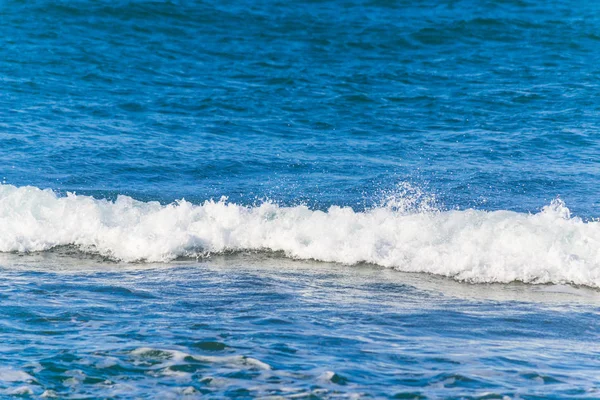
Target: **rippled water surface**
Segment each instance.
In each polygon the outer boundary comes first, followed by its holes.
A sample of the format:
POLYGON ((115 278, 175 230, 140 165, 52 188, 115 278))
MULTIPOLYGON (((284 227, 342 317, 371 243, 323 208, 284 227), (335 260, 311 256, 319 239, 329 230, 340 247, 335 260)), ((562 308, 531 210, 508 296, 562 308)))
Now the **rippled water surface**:
POLYGON ((401 1, 219 2, 205 1, 8 1, 1 4, 0 46, 2 175, 8 182, 107 195, 119 193, 169 201, 183 197, 199 200, 226 195, 245 202, 266 196, 288 202, 301 200, 320 205, 362 203, 379 188, 390 188, 399 180, 413 180, 442 197, 446 206, 471 206, 535 211, 560 194, 584 216, 600 215, 596 192, 598 143, 597 136, 600 3, 579 1, 401 1))
POLYGON ((519 284, 472 286, 424 275, 409 275, 370 266, 346 267, 320 263, 308 263, 255 255, 219 257, 197 264, 140 266, 112 265, 97 266, 95 262, 51 257, 4 257, 1 279, 9 284, 1 287, 2 313, 0 386, 4 392, 63 397, 174 398, 193 396, 249 398, 275 396, 307 398, 387 397, 404 398, 595 398, 600 394, 597 315, 600 300, 595 291, 562 287, 538 287, 519 284))
POLYGON ((75 398, 436 398, 527 399, 600 398, 599 299, 600 277, 599 122, 600 98, 600 2, 572 0, 276 1, 8 0, 0 4, 0 396, 75 398))

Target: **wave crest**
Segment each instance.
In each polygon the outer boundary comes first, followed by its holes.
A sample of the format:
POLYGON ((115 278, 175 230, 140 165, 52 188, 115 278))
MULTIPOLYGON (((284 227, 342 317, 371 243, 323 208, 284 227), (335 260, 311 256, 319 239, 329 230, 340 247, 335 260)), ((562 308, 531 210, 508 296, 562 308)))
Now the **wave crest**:
POLYGON ((570 283, 600 288, 600 222, 587 222, 572 216, 563 202, 557 199, 536 214, 528 214, 509 211, 436 211, 429 200, 419 202, 418 211, 408 212, 406 207, 412 200, 401 202, 396 199, 376 208, 360 213, 348 207, 333 206, 326 211, 312 210, 305 206, 285 207, 267 202, 255 207, 242 206, 222 200, 210 200, 198 205, 182 200, 165 206, 157 202, 143 202, 121 195, 114 202, 71 194, 60 196, 50 190, 0 184, 0 252, 37 252, 68 245, 126 262, 140 261, 161 262, 184 256, 198 256, 211 252, 261 250, 283 252, 289 257, 350 264, 370 263, 407 272, 424 272, 442 275, 472 282, 570 283))

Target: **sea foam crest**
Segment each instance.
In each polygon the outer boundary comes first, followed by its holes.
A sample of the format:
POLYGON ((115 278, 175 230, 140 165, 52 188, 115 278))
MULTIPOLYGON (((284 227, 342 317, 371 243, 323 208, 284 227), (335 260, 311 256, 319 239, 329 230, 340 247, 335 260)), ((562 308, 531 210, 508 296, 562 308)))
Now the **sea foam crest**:
POLYGON ((225 201, 206 201, 199 206, 183 200, 169 205, 138 201, 126 196, 119 196, 115 202, 71 194, 60 196, 50 190, 0 184, 0 252, 27 252, 42 251, 63 245, 73 245, 84 251, 94 252, 123 261, 167 261, 182 256, 192 256, 212 252, 255 250, 280 251, 290 257, 351 264, 365 262, 409 272, 426 272, 473 282, 493 282, 568 283, 600 287, 600 223, 583 221, 570 215, 568 208, 558 199, 535 215, 501 210, 492 212, 474 210, 448 211, 423 210, 410 212, 396 201, 362 212, 356 212, 350 208, 333 206, 326 211, 312 210, 305 206, 283 207, 268 202, 252 208, 225 201))

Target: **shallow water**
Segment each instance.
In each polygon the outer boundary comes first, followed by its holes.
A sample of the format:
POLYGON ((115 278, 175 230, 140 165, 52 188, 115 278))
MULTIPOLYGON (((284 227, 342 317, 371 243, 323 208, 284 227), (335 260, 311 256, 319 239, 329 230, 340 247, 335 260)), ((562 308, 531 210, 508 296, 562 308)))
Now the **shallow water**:
POLYGON ((506 285, 467 285, 423 274, 406 274, 371 266, 347 266, 293 261, 271 256, 246 254, 215 257, 199 263, 186 262, 169 265, 140 265, 98 264, 57 256, 32 257, 6 256, 0 275, 5 284, 2 289, 2 365, 0 383, 4 393, 54 394, 58 397, 171 398, 191 396, 251 398, 272 396, 332 398, 364 397, 429 398, 594 398, 598 397, 599 335, 597 320, 600 298, 596 291, 556 286, 506 285))
POLYGON ((600 3, 571 0, 409 1, 361 0, 282 2, 275 1, 11 0, 0 2, 0 386, 1 396, 80 398, 250 398, 280 396, 287 398, 599 398, 598 297, 600 266, 598 99, 600 68, 600 3))

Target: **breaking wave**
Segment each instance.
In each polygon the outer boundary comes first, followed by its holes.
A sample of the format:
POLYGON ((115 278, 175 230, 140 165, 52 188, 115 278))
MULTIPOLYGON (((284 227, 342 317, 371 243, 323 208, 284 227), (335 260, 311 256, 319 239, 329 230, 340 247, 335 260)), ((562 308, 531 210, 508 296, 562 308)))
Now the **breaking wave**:
POLYGON ((312 210, 305 206, 286 207, 267 202, 253 207, 234 204, 223 199, 196 205, 184 200, 167 205, 139 201, 120 195, 114 202, 73 194, 62 196, 50 190, 0 184, 0 252, 36 252, 49 250, 58 246, 74 246, 84 252, 91 252, 125 262, 161 262, 183 257, 233 251, 281 251, 288 257, 349 264, 370 263, 403 271, 432 273, 470 282, 490 282, 563 283, 600 287, 600 222, 583 220, 572 216, 563 202, 556 200, 535 214, 500 211, 458 210, 438 211, 428 199, 414 200, 423 194, 390 198, 379 207, 360 212, 347 207, 332 206, 326 211, 312 210))

